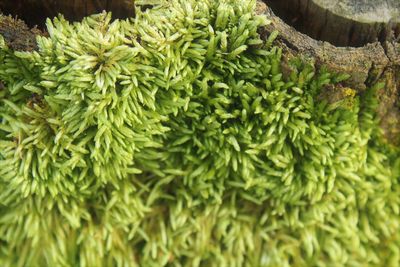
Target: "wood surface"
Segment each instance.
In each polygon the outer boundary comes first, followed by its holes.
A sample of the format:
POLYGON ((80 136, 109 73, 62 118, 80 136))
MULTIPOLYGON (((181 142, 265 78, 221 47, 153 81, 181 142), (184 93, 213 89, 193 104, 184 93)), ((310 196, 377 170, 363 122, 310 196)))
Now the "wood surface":
MULTIPOLYGON (((308 35, 301 32, 291 26, 279 16, 274 13, 275 7, 269 6, 262 1, 258 1, 258 13, 264 13, 270 18, 271 24, 265 28, 262 34, 267 38, 274 30, 279 32, 277 43, 283 50, 284 60, 282 65, 283 69, 288 68, 286 62, 292 58, 297 57, 314 62, 317 67, 326 66, 329 70, 340 73, 347 73, 351 75, 350 79, 343 83, 342 87, 348 87, 357 90, 358 94, 363 94, 365 90, 378 82, 382 82, 386 84, 384 88, 378 92, 379 102, 378 112, 382 128, 387 139, 390 143, 400 144, 400 44, 395 37, 394 29, 387 29, 387 35, 385 39, 371 41, 366 44, 359 47, 345 46, 347 47, 335 46, 328 42, 312 38, 308 35)), ((325 95, 336 97, 341 92, 336 88, 326 88, 325 95)), ((373 0, 359 0, 368 2, 373 0)))
POLYGON ((400 0, 266 0, 266 2, 277 15, 290 25, 295 27, 298 31, 302 32, 315 39, 327 41, 337 46, 354 46, 358 47, 378 41, 383 42, 386 40, 397 37, 400 32, 400 0))

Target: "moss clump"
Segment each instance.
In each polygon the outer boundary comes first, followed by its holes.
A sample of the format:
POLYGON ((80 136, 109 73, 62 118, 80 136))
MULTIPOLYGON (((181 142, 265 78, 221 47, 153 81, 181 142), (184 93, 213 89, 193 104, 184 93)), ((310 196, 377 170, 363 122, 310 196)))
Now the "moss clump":
POLYGON ((324 86, 334 86, 345 77, 322 70, 317 74, 312 66, 293 61, 293 72, 285 78, 280 71, 281 51, 272 45, 274 36, 265 41, 259 39, 258 29, 268 23, 268 18, 254 14, 255 1, 239 0, 202 1, 172 0, 137 14, 135 19, 110 22, 110 14, 101 14, 86 18, 80 23, 70 24, 61 17, 47 23, 49 37, 37 37, 38 52, 15 52, 2 40, 0 46, 0 101, 0 262, 2 266, 398 266, 400 254, 400 216, 399 155, 397 150, 384 145, 374 117, 374 91, 383 85, 378 85, 362 97, 352 94, 334 102, 321 101, 320 96, 324 86))

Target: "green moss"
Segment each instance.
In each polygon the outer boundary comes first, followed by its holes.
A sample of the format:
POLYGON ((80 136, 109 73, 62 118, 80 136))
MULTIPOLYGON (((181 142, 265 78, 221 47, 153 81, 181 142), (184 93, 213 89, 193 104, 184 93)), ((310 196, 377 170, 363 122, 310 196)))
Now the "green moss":
POLYGON ((137 14, 135 19, 111 22, 109 13, 87 17, 80 23, 71 24, 61 17, 47 22, 49 37, 37 37, 38 52, 15 52, 0 41, 0 80, 4 87, 0 92, 0 266, 398 266, 400 254, 400 163, 398 149, 384 145, 375 117, 374 91, 384 85, 379 84, 360 97, 347 90, 341 100, 328 103, 319 97, 326 86, 336 86, 345 76, 332 74, 325 70, 318 72, 311 66, 295 60, 290 77, 283 77, 280 67, 282 51, 273 45, 275 34, 266 42, 261 40, 257 31, 268 22, 268 18, 254 14, 255 1, 240 0, 200 1, 172 0, 137 14))

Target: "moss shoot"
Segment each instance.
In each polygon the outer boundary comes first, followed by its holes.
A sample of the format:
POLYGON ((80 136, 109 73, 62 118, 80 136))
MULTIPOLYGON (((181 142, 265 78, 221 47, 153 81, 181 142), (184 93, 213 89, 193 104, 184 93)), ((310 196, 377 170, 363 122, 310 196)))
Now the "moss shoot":
POLYGON ((133 19, 111 21, 111 14, 104 13, 88 17, 78 23, 70 23, 61 17, 47 21, 48 36, 37 36, 37 50, 21 52, 15 50, 0 36, 0 266, 80 266, 84 267, 173 266, 257 267, 294 266, 400 266, 400 161, 398 149, 386 144, 377 125, 374 92, 386 85, 378 84, 360 96, 352 88, 343 88, 341 82, 348 75, 328 73, 296 59, 291 62, 292 73, 283 76, 281 69, 282 51, 274 45, 275 32, 267 41, 260 38, 259 30, 269 23, 268 17, 255 14, 255 1, 241 0, 160 0, 153 8, 139 11, 133 19), (344 93, 332 102, 321 97, 327 88, 335 88, 344 93))

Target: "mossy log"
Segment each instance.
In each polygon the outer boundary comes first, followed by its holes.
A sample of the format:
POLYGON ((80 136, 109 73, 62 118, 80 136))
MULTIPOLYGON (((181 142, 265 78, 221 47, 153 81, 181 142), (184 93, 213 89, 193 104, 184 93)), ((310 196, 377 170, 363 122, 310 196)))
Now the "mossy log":
MULTIPOLYGON (((332 71, 350 74, 351 78, 343 85, 355 89, 360 93, 377 82, 385 82, 387 86, 379 92, 380 105, 378 110, 381 120, 381 124, 387 138, 392 143, 399 143, 400 123, 399 97, 400 77, 400 45, 398 41, 400 5, 398 1, 392 0, 370 1, 328 0, 307 0, 303 1, 293 0, 282 1, 272 0, 258 1, 258 12, 267 14, 272 23, 263 30, 265 39, 272 31, 279 31, 278 45, 283 48, 286 60, 296 57, 311 61, 318 67, 326 66, 332 71)), ((0 9, 6 14, 10 14, 26 20, 28 25, 42 25, 46 17, 52 17, 60 13, 70 20, 78 20, 87 15, 105 10, 112 11, 115 18, 129 16, 134 14, 133 1, 120 0, 50 1, 16 0, 18 1, 0 1, 0 9)), ((2 16, 0 20, 0 32, 12 48, 16 50, 30 50, 35 49, 35 35, 44 33, 35 28, 30 29, 21 21, 2 16)), ((341 91, 334 88, 327 88, 327 95, 336 99, 341 91)), ((284 64, 283 68, 289 71, 288 66, 284 64)))

